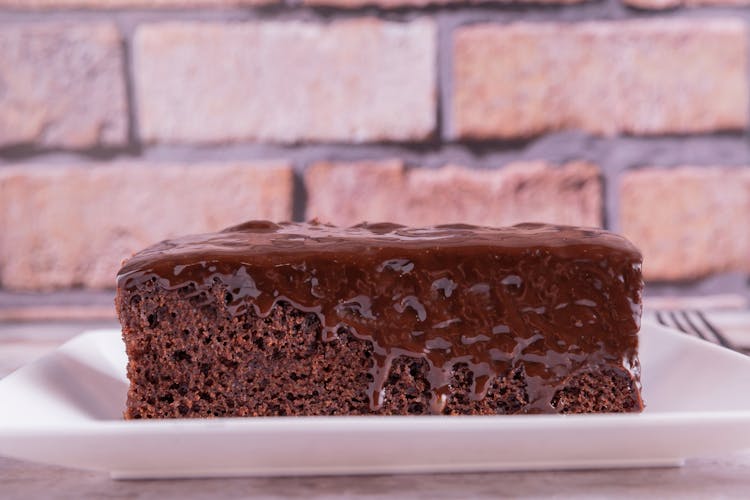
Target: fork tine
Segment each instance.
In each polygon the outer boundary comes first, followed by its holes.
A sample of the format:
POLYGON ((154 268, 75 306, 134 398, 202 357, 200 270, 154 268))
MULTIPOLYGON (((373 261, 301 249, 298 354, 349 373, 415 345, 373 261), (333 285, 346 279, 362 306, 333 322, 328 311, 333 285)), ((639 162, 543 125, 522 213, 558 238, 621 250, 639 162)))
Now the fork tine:
POLYGON ((705 332, 691 320, 689 312, 691 311, 681 310, 680 315, 684 322, 701 338, 705 340, 711 341, 707 337, 705 332))
POLYGON ((750 346, 740 346, 736 345, 720 332, 720 330, 711 323, 702 311, 698 310, 678 310, 672 310, 664 311, 654 310, 654 316, 657 322, 665 327, 677 329, 681 332, 744 354, 750 355, 750 346))
POLYGON ((655 313, 656 318, 657 322, 664 326, 665 326, 669 327, 670 326, 667 321, 666 321, 662 315, 662 312, 657 310, 655 313))
POLYGON ((695 313, 708 330, 715 336, 721 346, 734 349, 734 346, 729 342, 725 336, 718 331, 707 319, 704 314, 700 311, 695 311, 695 313))
POLYGON ((677 329, 684 333, 691 334, 697 334, 700 338, 705 339, 701 332, 696 332, 689 328, 685 327, 679 319, 675 311, 669 311, 669 315, 672 321, 677 329))

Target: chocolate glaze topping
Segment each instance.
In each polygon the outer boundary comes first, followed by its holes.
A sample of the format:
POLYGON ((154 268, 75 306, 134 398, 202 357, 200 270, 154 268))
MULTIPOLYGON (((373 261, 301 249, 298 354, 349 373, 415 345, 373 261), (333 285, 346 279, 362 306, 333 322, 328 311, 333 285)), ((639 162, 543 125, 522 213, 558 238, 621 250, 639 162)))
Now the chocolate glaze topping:
POLYGON ((344 229, 314 222, 276 224, 265 221, 253 221, 215 233, 164 241, 133 256, 118 273, 118 287, 129 290, 151 279, 169 291, 193 284, 196 293, 210 300, 206 290, 218 280, 229 289, 226 299, 231 314, 241 314, 252 306, 258 315, 267 315, 280 300, 321 318, 323 341, 335 340, 340 327, 348 327, 355 336, 373 343, 375 357, 369 394, 372 410, 382 405, 383 389, 393 359, 400 355, 428 359, 432 413, 441 413, 450 394, 449 384, 453 366, 464 362, 474 375, 473 398, 483 398, 492 380, 523 364, 530 412, 553 412, 552 399, 569 377, 595 367, 613 367, 639 381, 637 342, 641 310, 641 253, 623 237, 601 230, 528 223, 500 229, 462 225, 447 225, 416 229, 393 224, 364 224, 344 229))

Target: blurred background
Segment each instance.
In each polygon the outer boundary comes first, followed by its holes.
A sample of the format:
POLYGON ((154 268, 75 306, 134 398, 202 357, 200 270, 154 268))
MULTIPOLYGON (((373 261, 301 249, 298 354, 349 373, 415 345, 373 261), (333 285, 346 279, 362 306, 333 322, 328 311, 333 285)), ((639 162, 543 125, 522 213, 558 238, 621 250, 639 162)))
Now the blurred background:
POLYGON ((523 0, 506 2, 461 0, 0 0, 0 321, 57 320, 113 320, 114 277, 123 258, 159 240, 181 234, 212 231, 250 219, 305 220, 313 218, 344 225, 367 221, 393 221, 416 225, 457 222, 491 225, 536 221, 603 227, 626 234, 644 251, 648 301, 663 306, 690 299, 693 308, 742 308, 750 295, 750 233, 749 52, 750 2, 743 0, 523 0))

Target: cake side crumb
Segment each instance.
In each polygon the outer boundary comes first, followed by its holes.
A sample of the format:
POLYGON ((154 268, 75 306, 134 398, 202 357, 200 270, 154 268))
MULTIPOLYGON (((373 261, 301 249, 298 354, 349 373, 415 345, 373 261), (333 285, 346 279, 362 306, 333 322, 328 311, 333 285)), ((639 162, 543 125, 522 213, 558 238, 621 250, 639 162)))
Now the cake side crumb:
MULTIPOLYGON (((117 303, 129 360, 127 373, 131 381, 125 418, 224 417, 306 415, 430 415, 431 388, 428 379, 429 365, 426 359, 403 356, 395 357, 383 387, 383 405, 377 410, 371 409, 367 388, 372 383, 373 345, 369 342, 358 338, 345 328, 340 328, 332 339, 322 340, 322 326, 316 314, 303 312, 285 303, 276 304, 267 317, 259 317, 251 307, 241 315, 229 314, 227 307, 228 288, 217 282, 206 291, 198 292, 193 284, 168 291, 151 282, 133 290, 118 290, 117 303)), ((639 411, 641 407, 634 381, 623 367, 598 367, 571 377, 552 399, 555 412, 566 413, 639 411)), ((489 382, 486 397, 474 399, 474 374, 459 362, 452 369, 449 398, 442 412, 447 415, 488 415, 525 413, 531 411, 526 390, 526 375, 522 365, 489 382)))

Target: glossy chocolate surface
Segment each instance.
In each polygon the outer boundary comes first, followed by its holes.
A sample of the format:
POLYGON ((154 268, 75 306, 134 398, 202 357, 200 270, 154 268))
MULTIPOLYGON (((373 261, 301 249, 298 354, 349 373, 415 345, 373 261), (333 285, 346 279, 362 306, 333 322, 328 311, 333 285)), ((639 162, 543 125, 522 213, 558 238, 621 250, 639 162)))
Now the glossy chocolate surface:
POLYGON ((417 229, 391 224, 364 224, 345 229, 317 223, 274 223, 255 220, 217 233, 168 240, 140 252, 127 261, 118 275, 118 287, 129 290, 151 279, 164 288, 172 290, 193 284, 199 294, 218 280, 228 288, 227 301, 231 314, 241 314, 251 307, 264 316, 281 300, 301 310, 318 314, 323 326, 322 341, 333 340, 340 326, 348 326, 356 337, 372 342, 375 355, 369 396, 373 410, 382 404, 382 389, 392 361, 396 356, 423 357, 430 363, 431 411, 439 414, 447 402, 452 367, 465 363, 474 375, 472 398, 483 398, 492 380, 523 364, 530 412, 554 412, 551 400, 570 377, 594 367, 611 367, 628 374, 638 383, 637 337, 641 311, 641 254, 627 239, 602 230, 534 224, 495 229, 456 224, 417 229))

